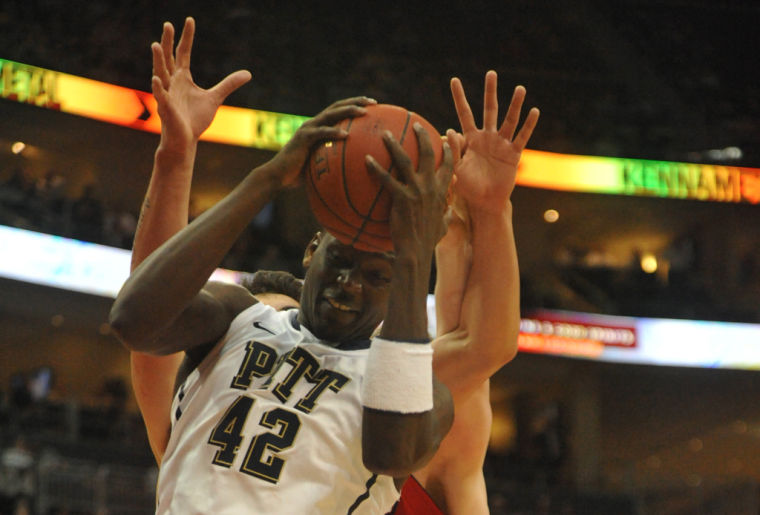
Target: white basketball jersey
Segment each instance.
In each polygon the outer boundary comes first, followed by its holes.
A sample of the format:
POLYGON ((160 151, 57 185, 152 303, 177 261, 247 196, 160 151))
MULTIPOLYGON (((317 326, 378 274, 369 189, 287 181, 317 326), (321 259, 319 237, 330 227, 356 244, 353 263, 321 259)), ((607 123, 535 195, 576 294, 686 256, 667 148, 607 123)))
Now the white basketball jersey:
POLYGON ((361 382, 368 349, 342 350, 323 344, 295 320, 296 310, 279 312, 259 302, 237 316, 223 339, 188 377, 175 396, 172 408, 172 432, 159 474, 157 513, 178 515, 303 514, 387 514, 399 496, 391 477, 374 475, 363 466, 361 455, 361 382))

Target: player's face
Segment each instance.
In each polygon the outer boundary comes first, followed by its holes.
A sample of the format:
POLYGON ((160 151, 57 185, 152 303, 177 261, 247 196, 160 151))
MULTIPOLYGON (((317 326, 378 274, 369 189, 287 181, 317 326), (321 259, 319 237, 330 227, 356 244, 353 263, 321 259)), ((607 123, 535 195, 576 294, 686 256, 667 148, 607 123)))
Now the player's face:
POLYGON ((304 281, 299 318, 302 323, 319 338, 338 343, 370 337, 373 331, 384 318, 392 274, 393 258, 391 254, 363 252, 341 243, 331 235, 324 233, 320 239, 312 241, 313 251, 308 251, 304 262, 308 267, 304 281))

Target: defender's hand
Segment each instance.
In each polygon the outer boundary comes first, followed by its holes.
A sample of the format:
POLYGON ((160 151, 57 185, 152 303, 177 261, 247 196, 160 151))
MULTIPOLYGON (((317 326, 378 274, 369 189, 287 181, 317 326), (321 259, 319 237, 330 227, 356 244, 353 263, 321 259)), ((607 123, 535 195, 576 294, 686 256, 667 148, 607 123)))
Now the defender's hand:
POLYGON ((251 79, 251 73, 246 70, 239 70, 229 75, 210 89, 202 89, 194 83, 190 70, 190 60, 195 28, 195 20, 188 16, 176 49, 176 57, 173 47, 175 33, 172 24, 168 22, 164 23, 161 43, 154 42, 151 46, 153 62, 152 90, 158 105, 158 112, 162 122, 162 136, 161 145, 165 150, 181 152, 185 151, 188 145, 194 144, 205 130, 209 127, 219 107, 229 95, 251 79))
POLYGON ((498 211, 503 209, 514 188, 518 165, 523 150, 527 144, 538 121, 539 113, 538 108, 532 108, 519 132, 515 134, 519 122, 521 109, 526 93, 525 88, 519 85, 515 88, 509 108, 501 127, 497 130, 498 107, 497 92, 497 76, 495 71, 490 71, 486 74, 484 97, 483 128, 478 130, 460 80, 456 78, 451 79, 451 89, 453 98, 465 141, 465 151, 455 170, 456 178, 455 190, 467 203, 471 209, 480 209, 488 211, 498 211))

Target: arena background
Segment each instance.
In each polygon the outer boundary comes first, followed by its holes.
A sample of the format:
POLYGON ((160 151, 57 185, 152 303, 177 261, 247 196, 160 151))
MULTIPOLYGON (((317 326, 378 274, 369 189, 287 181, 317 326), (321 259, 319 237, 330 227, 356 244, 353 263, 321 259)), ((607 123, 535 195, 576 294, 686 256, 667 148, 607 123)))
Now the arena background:
MULTIPOLYGON (((151 42, 159 37, 164 19, 180 26, 185 15, 194 15, 198 25, 192 65, 195 81, 206 88, 236 68, 251 69, 254 80, 230 97, 228 105, 308 116, 337 99, 361 93, 420 112, 442 131, 457 124, 448 89, 449 77, 461 76, 475 112, 479 114, 484 71, 496 69, 504 104, 513 84, 526 85, 528 106, 539 106, 543 114, 529 148, 558 153, 760 168, 760 88, 756 52, 760 45, 760 6, 752 1, 649 0, 546 2, 387 3, 227 2, 49 2, 5 2, 0 8, 0 58, 148 92, 151 42)), ((760 383, 757 371, 612 363, 523 352, 493 379, 494 432, 486 470, 493 513, 758 513, 760 504, 760 383)), ((760 323, 760 236, 757 204, 552 191, 518 186, 513 196, 524 314, 543 309, 637 317, 760 323), (642 271, 642 257, 656 257, 658 271, 642 271), (543 219, 548 208, 560 213, 554 224, 543 219)), ((104 326, 111 298, 0 278, 0 435, 4 449, 13 448, 21 434, 34 460, 33 508, 40 513, 150 513, 155 471, 130 389, 128 355, 104 326)), ((13 101, 4 95, 0 108, 0 223, 8 226, 127 248, 150 171, 157 135, 13 101), (11 147, 19 140, 27 146, 17 154, 11 147), (16 184, 25 192, 21 203, 15 193, 16 184)), ((228 269, 283 268, 299 273, 300 252, 315 226, 299 190, 286 194, 250 228, 224 263, 228 269)), ((202 142, 193 189, 194 214, 214 204, 252 168, 274 154, 269 150, 202 142)), ((1 254, 18 251, 0 241, 1 254)))

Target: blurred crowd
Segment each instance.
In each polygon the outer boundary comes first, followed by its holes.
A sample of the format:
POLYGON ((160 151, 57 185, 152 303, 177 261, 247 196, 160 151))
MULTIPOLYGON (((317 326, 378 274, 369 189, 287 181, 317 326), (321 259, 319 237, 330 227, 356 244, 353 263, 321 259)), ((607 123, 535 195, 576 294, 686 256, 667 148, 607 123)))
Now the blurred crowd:
POLYGON ((0 186, 0 224, 60 236, 127 249, 131 247, 136 225, 136 218, 134 214, 109 208, 98 194, 94 184, 86 185, 78 196, 72 196, 67 193, 67 180, 65 176, 52 170, 42 177, 36 178, 23 168, 15 168, 0 186))
MULTIPOLYGON (((116 209, 98 191, 97 184, 87 184, 77 196, 68 193, 66 176, 51 170, 42 177, 35 177, 23 168, 16 168, 8 174, 0 173, 0 178, 7 177, 0 185, 0 225, 4 225, 124 249, 131 250, 137 223, 137 213, 116 209)), ((281 269, 300 274, 299 260, 301 249, 291 249, 281 239, 276 229, 274 206, 270 205, 254 219, 225 258, 222 267, 234 270, 253 271, 260 269, 281 269)), ((194 212, 192 216, 198 216, 201 212, 194 212)))
POLYGON ((0 388, 0 511, 3 515, 58 514, 119 512, 118 502, 129 504, 133 513, 148 513, 153 503, 156 473, 140 417, 127 409, 128 385, 122 377, 107 377, 89 399, 75 399, 57 394, 55 370, 49 366, 30 370, 17 370, 11 376, 8 388, 0 388), (123 492, 123 482, 132 482, 129 492, 123 492), (118 499, 126 493, 131 499, 118 499))
MULTIPOLYGON (((131 412, 126 408, 129 387, 123 377, 106 377, 90 398, 76 401, 60 394, 56 384, 55 368, 43 367, 30 370, 17 370, 6 389, 0 384, 0 513, 4 515, 47 515, 111 513, 148 513, 152 511, 155 493, 156 469, 139 414, 131 412)), ((541 401, 527 394, 516 399, 514 418, 516 434, 508 449, 489 452, 485 468, 493 512, 514 515, 531 513, 543 503, 556 503, 560 500, 572 508, 573 500, 561 471, 568 454, 568 431, 562 406, 554 401, 541 401)))

